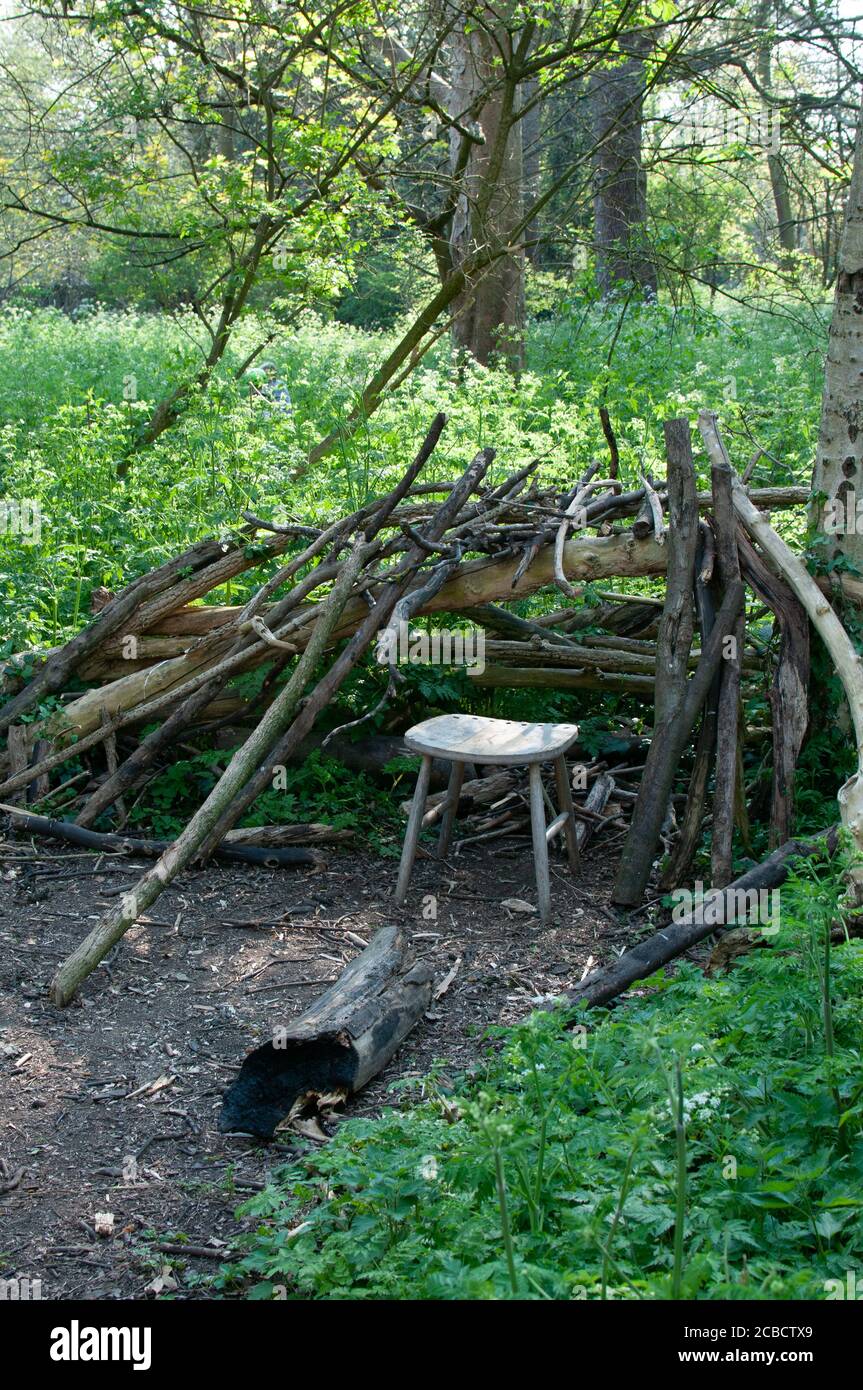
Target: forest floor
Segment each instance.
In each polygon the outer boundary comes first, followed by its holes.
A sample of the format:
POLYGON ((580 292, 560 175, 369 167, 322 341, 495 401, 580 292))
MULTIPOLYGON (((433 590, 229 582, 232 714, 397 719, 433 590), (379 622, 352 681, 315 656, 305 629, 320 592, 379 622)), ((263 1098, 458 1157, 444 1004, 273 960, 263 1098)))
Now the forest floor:
POLYGON ((531 914, 505 906, 504 899, 535 901, 529 841, 514 840, 467 848, 441 864, 421 857, 403 913, 391 904, 396 861, 333 849, 327 869, 310 872, 212 866, 181 878, 160 896, 149 919, 132 929, 64 1012, 49 1004, 45 990, 57 965, 144 866, 124 858, 67 852, 68 847, 0 840, 0 1277, 40 1279, 43 1299, 203 1297, 220 1259, 157 1250, 162 1243, 229 1252, 252 1222, 234 1216, 239 1203, 261 1187, 276 1166, 320 1140, 295 1128, 279 1131, 274 1145, 217 1133, 219 1100, 246 1053, 304 1010, 380 926, 402 920, 411 932, 416 954, 431 960, 438 984, 460 963, 451 983, 378 1079, 322 1122, 330 1133, 343 1117, 376 1112, 401 1100, 389 1087, 442 1061, 453 1075, 469 1071, 482 1055, 486 1027, 514 1022, 623 948, 629 931, 607 908, 614 856, 601 841, 586 850, 579 879, 573 882, 558 856, 552 860, 553 918, 545 930, 531 914))

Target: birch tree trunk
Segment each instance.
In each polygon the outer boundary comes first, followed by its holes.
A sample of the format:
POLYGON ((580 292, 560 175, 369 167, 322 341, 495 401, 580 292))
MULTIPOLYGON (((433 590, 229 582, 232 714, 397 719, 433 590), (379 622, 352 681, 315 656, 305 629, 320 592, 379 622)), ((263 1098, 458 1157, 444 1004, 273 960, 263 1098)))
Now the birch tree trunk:
POLYGON ((812 521, 825 538, 826 555, 831 558, 841 555, 863 572, 863 507, 858 519, 856 504, 860 490, 863 455, 863 248, 863 114, 859 119, 851 183, 848 192, 829 338, 819 437, 813 479, 812 521))

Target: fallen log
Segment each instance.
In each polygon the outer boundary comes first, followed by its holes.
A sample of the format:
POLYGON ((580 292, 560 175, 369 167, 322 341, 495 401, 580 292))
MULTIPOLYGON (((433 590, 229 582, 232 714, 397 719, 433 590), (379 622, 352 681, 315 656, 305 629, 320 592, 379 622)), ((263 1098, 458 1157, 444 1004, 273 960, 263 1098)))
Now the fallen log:
POLYGON ((245 846, 271 848, 318 843, 336 844, 353 842, 356 832, 350 828, 339 829, 324 823, 297 823, 291 824, 247 827, 231 830, 224 836, 223 845, 233 848, 245 846))
MULTIPOLYGON (((168 850, 172 841, 143 838, 108 832, 95 832, 69 822, 33 814, 11 805, 0 803, 0 810, 12 816, 13 828, 37 835, 42 835, 96 850, 156 858, 168 850)), ((317 851, 286 846, 284 840, 275 839, 254 844, 247 837, 255 831, 235 832, 234 838, 227 836, 218 848, 218 855, 224 859, 270 867, 284 867, 302 865, 322 867, 327 863, 325 856, 317 851)), ((274 827, 275 830, 288 830, 294 827, 274 827)))
MULTIPOLYGON (((567 1005, 584 1004, 595 1007, 609 1002, 639 980, 645 979, 717 930, 716 920, 705 923, 701 918, 705 915, 695 911, 679 922, 668 925, 626 952, 605 969, 594 971, 563 997, 567 1005)), ((767 858, 721 890, 723 926, 737 921, 742 895, 778 887, 786 880, 794 859, 834 854, 837 843, 836 826, 809 840, 792 840, 777 849, 767 858)))
POLYGON ((549 688, 563 690, 617 691, 626 693, 652 696, 654 689, 654 677, 650 675, 605 672, 600 669, 594 669, 533 666, 521 668, 507 665, 487 665, 483 667, 465 668, 472 685, 483 687, 524 688, 549 688))
POLYGON ((274 1031, 272 1039, 249 1054, 225 1094, 217 1126, 222 1133, 241 1132, 270 1140, 279 1124, 320 1097, 355 1093, 383 1068, 428 1008, 431 999, 432 969, 425 963, 406 965, 405 936, 395 927, 380 929, 367 948, 352 960, 336 982, 298 1020, 274 1031))

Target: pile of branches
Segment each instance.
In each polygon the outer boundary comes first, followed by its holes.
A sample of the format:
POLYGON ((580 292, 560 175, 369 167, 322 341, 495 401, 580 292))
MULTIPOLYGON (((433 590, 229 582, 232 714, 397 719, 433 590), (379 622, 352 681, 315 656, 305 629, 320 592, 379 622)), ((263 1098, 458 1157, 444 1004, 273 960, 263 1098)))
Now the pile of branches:
MULTIPOLYGON (((321 851, 297 846, 327 838, 327 827, 273 827, 255 832, 235 829, 280 769, 307 748, 315 724, 359 661, 413 616, 440 611, 463 614, 487 632, 490 663, 479 682, 622 690, 655 697, 658 732, 673 727, 673 737, 653 739, 639 790, 618 784, 614 804, 615 826, 630 809, 636 869, 620 900, 640 899, 658 846, 667 835, 673 771, 700 711, 717 699, 715 729, 705 715, 695 757, 703 782, 718 742, 724 766, 738 755, 738 727, 730 721, 751 662, 742 653, 742 588, 728 545, 745 557, 746 576, 778 616, 789 607, 768 566, 739 547, 724 492, 697 493, 689 446, 670 426, 668 484, 623 491, 613 435, 608 466, 595 463, 566 491, 538 487, 532 462, 492 487, 486 481, 495 450, 483 448, 453 482, 418 481, 446 425, 440 414, 397 487, 323 528, 250 516, 234 540, 205 540, 112 595, 102 594, 92 623, 59 650, 7 663, 0 717, 0 799, 23 824, 27 798, 41 798, 68 759, 90 760, 89 770, 61 784, 64 820, 29 817, 29 827, 94 845, 105 833, 91 828, 113 816, 112 841, 154 855, 155 865, 58 969, 51 995, 61 1005, 178 872, 217 853, 272 862, 315 862, 321 851), (207 798, 171 845, 126 839, 129 800, 191 737, 226 720, 243 720, 251 729, 207 798), (569 601, 579 596, 576 582, 667 573, 666 601, 601 592, 599 607, 569 606, 531 624, 499 606, 552 585, 569 601), (269 565, 284 560, 240 608, 198 604, 200 600, 244 572, 269 565), (723 699, 716 685, 724 640, 734 629, 741 637, 736 676, 723 699), (244 701, 231 688, 236 677, 266 667, 258 695, 244 701), (61 706, 36 721, 32 713, 51 695, 61 706), (690 643, 696 613, 701 646, 690 643), (680 719, 670 719, 684 697, 680 719)), ((521 826, 521 787, 475 788, 470 778, 463 793, 475 836, 521 826)), ((579 815, 582 832, 602 822, 614 787, 606 770, 595 766, 579 815)), ((805 488, 753 491, 761 506, 796 505, 805 499, 805 488)), ((792 738, 781 762, 784 777, 797 754, 792 738)), ((693 829, 702 824, 703 793, 693 829)))
MULTIPOLYGON (((461 786, 458 810, 461 833, 455 852, 471 845, 516 836, 530 837, 530 805, 527 772, 522 768, 489 768, 486 774, 467 779, 461 786)), ((624 779, 623 773, 639 776, 641 767, 627 768, 612 775, 605 762, 598 760, 587 764, 577 764, 572 770, 572 800, 577 822, 576 832, 580 850, 596 834, 608 827, 621 831, 626 829, 625 810, 637 799, 634 787, 624 779)), ((440 823, 447 805, 448 791, 442 791, 428 796, 422 823, 424 830, 440 823)), ((552 799, 554 780, 550 775, 547 787, 543 781, 543 789, 552 820, 556 814, 552 799)), ((402 809, 406 815, 410 809, 410 802, 404 802, 402 809)))

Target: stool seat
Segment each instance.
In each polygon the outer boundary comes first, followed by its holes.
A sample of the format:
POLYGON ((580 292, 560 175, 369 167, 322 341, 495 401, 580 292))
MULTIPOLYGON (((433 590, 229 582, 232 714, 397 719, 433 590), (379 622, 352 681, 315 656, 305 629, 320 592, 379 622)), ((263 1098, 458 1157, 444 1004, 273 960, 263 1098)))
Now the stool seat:
POLYGON ((460 798, 466 764, 528 766, 531 831, 535 863, 539 917, 543 924, 550 919, 550 890, 548 843, 556 834, 564 834, 571 872, 579 872, 579 840, 565 753, 578 737, 578 725, 515 721, 471 715, 454 714, 431 718, 412 727, 403 738, 408 749, 423 756, 408 820, 395 894, 396 903, 405 904, 422 825, 436 818, 437 807, 426 813, 426 800, 434 758, 451 762, 449 785, 446 798, 440 809, 441 826, 437 854, 441 860, 447 853, 460 798), (546 825, 545 804, 555 809, 543 785, 540 763, 553 762, 559 813, 546 825))
POLYGON ((579 726, 572 724, 558 724, 516 721, 471 715, 454 714, 435 717, 413 726, 403 738, 407 748, 415 753, 438 758, 491 765, 526 765, 554 760, 562 755, 577 739, 579 726))

